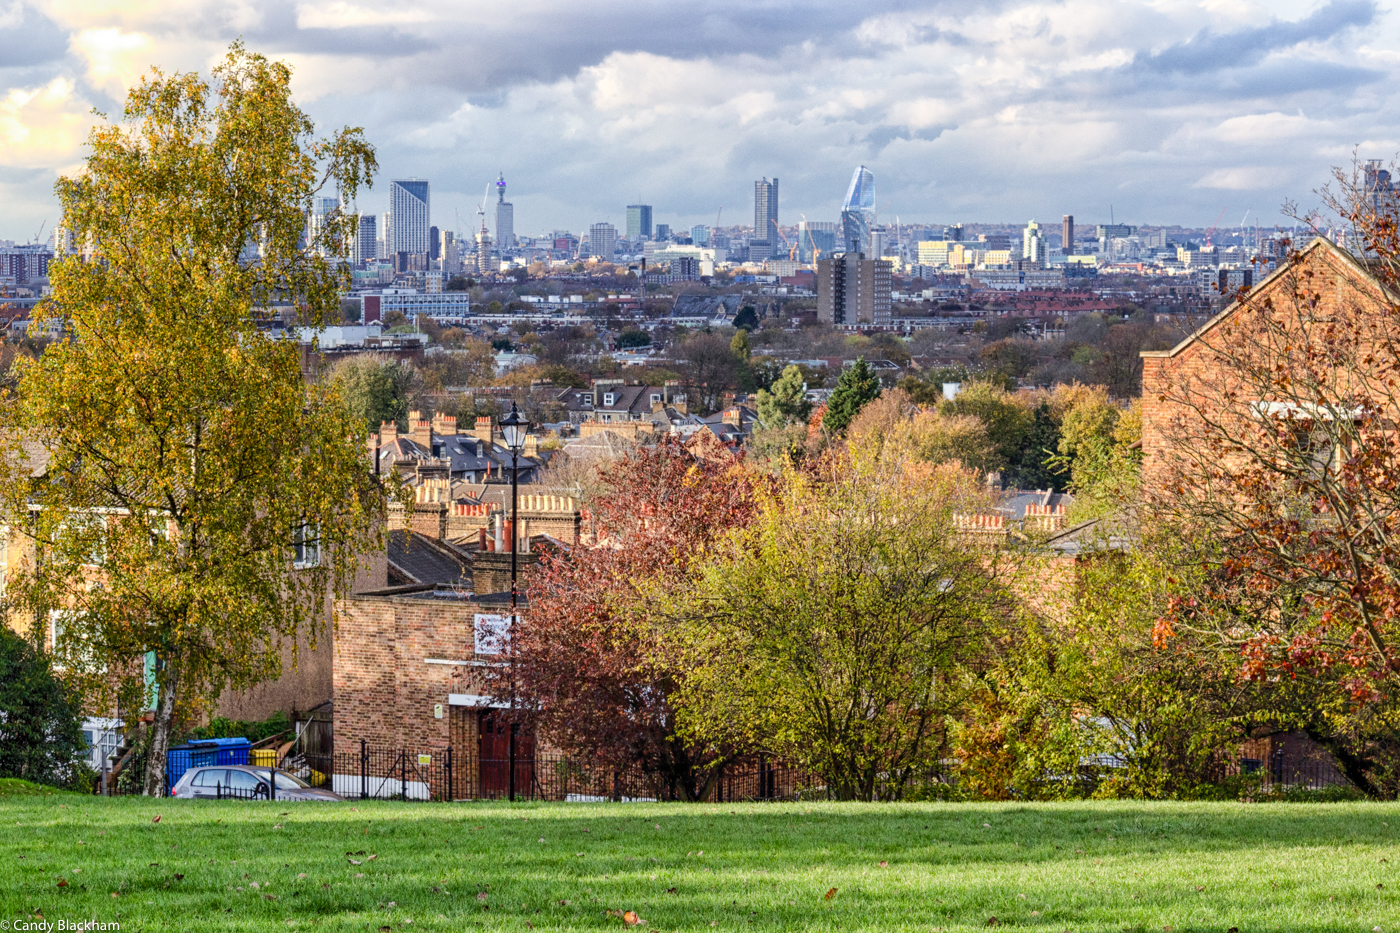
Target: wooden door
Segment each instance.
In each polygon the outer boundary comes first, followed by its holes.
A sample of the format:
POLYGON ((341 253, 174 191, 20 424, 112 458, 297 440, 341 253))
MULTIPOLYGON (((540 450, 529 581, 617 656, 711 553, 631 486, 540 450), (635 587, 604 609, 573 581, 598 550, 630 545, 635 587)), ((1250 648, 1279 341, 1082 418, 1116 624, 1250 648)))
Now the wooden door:
MULTIPOLYGON (((510 725, 507 717, 499 711, 487 709, 480 711, 478 755, 479 779, 479 794, 484 797, 500 797, 509 795, 510 757, 510 725)), ((532 730, 520 729, 516 737, 516 797, 534 796, 534 770, 535 738, 532 730)))

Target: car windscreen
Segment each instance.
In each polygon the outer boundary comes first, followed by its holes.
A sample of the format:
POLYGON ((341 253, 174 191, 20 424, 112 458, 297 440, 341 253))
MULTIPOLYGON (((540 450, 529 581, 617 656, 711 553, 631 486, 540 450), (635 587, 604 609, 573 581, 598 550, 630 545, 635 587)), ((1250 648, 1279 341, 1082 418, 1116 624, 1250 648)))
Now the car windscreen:
MULTIPOLYGON (((276 773, 276 788, 280 790, 296 790, 310 787, 310 785, 290 774, 280 771, 276 773)), ((268 776, 268 772, 260 769, 257 773, 262 780, 266 781, 268 776)))

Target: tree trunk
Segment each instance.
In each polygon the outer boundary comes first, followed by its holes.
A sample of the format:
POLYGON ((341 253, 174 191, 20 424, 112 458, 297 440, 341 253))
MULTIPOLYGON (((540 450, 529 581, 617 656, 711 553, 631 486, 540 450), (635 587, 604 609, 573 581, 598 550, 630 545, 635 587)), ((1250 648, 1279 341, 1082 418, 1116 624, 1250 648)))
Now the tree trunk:
POLYGON ((170 744, 170 735, 173 724, 178 676, 176 669, 166 660, 158 658, 157 682, 159 686, 159 695, 147 753, 143 795, 159 797, 165 795, 165 779, 166 759, 170 744))

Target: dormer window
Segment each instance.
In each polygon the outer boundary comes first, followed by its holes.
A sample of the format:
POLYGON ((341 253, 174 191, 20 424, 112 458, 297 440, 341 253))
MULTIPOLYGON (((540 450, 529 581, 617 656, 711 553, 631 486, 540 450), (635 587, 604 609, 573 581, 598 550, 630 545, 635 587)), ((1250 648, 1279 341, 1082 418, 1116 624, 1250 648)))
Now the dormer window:
POLYGON ((650 396, 650 400, 651 404, 656 404, 662 402, 662 395, 658 393, 652 393, 650 396))
POLYGON ((603 397, 605 406, 613 406, 616 402, 617 394, 609 392, 610 393, 605 393, 603 397))

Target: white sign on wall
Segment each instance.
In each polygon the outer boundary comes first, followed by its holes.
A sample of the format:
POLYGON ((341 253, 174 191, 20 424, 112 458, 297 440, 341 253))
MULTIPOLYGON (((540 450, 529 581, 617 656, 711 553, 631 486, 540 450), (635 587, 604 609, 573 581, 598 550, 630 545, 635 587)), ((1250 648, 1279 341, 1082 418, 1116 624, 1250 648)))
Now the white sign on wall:
POLYGON ((509 646, 510 634, 510 616, 477 613, 474 620, 474 652, 479 655, 500 655, 506 653, 509 646))

